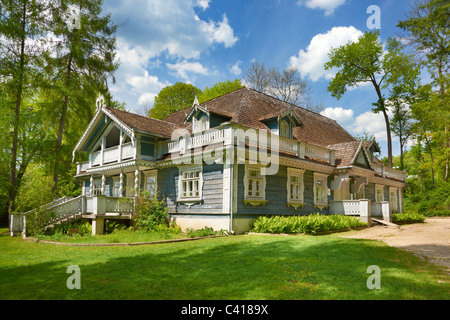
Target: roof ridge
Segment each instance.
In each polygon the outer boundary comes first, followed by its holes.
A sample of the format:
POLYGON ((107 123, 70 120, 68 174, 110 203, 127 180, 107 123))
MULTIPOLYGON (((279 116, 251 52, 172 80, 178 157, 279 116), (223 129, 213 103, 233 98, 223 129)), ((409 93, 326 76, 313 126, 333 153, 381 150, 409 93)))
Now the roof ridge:
POLYGON ((125 113, 132 114, 133 116, 137 116, 142 118, 144 119, 148 119, 157 121, 161 122, 165 124, 174 125, 175 127, 175 124, 174 123, 162 120, 150 117, 141 115, 133 112, 119 109, 106 106, 106 107, 103 108, 108 108, 108 109, 117 111, 125 113))

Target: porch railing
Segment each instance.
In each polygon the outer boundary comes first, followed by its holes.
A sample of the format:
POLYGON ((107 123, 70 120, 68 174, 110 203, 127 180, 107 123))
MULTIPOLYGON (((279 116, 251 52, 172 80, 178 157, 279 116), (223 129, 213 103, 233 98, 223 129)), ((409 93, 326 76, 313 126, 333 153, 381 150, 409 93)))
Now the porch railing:
MULTIPOLYGON (((240 138, 245 139, 241 137, 235 140, 234 139, 236 132, 240 132, 240 129, 234 132, 232 127, 227 128, 219 129, 211 129, 202 133, 198 133, 188 136, 183 136, 179 138, 179 140, 169 142, 167 145, 167 149, 168 153, 178 153, 183 154, 188 150, 219 142, 224 142, 225 144, 238 143, 240 138)), ((328 162, 334 165, 334 150, 333 150, 292 139, 272 134, 268 136, 265 146, 270 145, 270 137, 276 137, 278 140, 278 145, 279 151, 294 154, 298 157, 303 159, 305 156, 328 162)))
POLYGON ((22 214, 15 214, 11 225, 13 227, 15 234, 21 231, 25 234, 26 224, 26 217, 31 217, 34 212, 49 213, 44 226, 40 227, 46 227, 67 219, 76 217, 77 215, 81 216, 85 214, 102 215, 108 214, 131 215, 134 213, 134 199, 121 198, 117 197, 109 197, 102 195, 93 197, 85 196, 81 196, 74 198, 62 198, 36 209, 34 209, 22 214))
POLYGON ((377 202, 372 202, 366 199, 359 200, 344 200, 340 201, 336 200, 330 202, 329 210, 330 214, 338 214, 358 216, 363 220, 367 219, 364 217, 377 217, 381 218, 386 221, 392 222, 392 211, 391 206, 389 201, 377 202))

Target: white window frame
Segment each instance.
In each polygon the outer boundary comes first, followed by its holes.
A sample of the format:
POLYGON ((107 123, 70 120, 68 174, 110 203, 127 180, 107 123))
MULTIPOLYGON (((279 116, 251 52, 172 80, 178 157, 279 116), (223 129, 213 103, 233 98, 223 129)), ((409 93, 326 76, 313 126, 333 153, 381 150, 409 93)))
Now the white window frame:
POLYGON ((200 120, 195 117, 198 115, 195 115, 192 119, 193 129, 193 133, 200 133, 209 129, 210 126, 209 121, 209 116, 205 114, 200 116, 200 120))
POLYGON ((305 203, 304 202, 304 174, 305 170, 292 168, 287 168, 287 205, 295 208, 296 209, 299 207, 303 207, 305 203), (291 191, 294 188, 297 192, 300 191, 300 194, 293 198, 291 191), (292 181, 292 177, 297 177, 299 181, 292 181))
POLYGON ((320 209, 322 209, 326 207, 328 207, 328 184, 327 186, 328 175, 319 173, 314 173, 314 187, 313 191, 314 195, 314 206, 320 209), (318 195, 321 199, 318 200, 318 195))
POLYGON ((202 165, 197 165, 193 166, 179 167, 178 188, 178 193, 177 202, 198 202, 202 201, 203 179, 203 174, 202 165), (194 173, 194 176, 190 177, 187 175, 190 173, 194 173), (187 195, 193 192, 199 193, 197 194, 187 195), (194 177, 196 172, 198 172, 198 177, 194 177), (188 183, 192 180, 192 184, 188 183), (193 187, 197 184, 197 188, 193 187), (193 186, 191 191, 190 186, 193 186), (182 190, 186 190, 186 195, 184 191, 182 190))
POLYGON ((375 187, 375 202, 383 202, 384 200, 384 185, 382 185, 376 184, 375 187), (380 192, 381 198, 381 200, 378 196, 378 191, 382 191, 380 192))
POLYGON ((398 192, 397 194, 398 188, 394 187, 389 187, 389 201, 391 204, 392 211, 393 210, 398 211, 399 206, 398 205, 398 192), (394 196, 391 195, 394 194, 394 196))
POLYGON ((158 192, 158 179, 157 170, 152 170, 144 172, 145 180, 144 186, 144 190, 149 193, 150 198, 153 199, 153 198, 158 192), (154 182, 150 184, 148 182, 148 178, 151 178, 149 177, 154 177, 154 182), (153 189, 154 193, 153 193, 149 190, 151 186, 152 184, 154 187, 153 189))
POLYGON ((261 166, 255 165, 245 165, 244 184, 244 203, 247 204, 258 205, 267 203, 265 195, 266 183, 266 177, 261 172, 261 166), (251 174, 251 172, 257 172, 256 175, 251 174), (251 189, 249 188, 249 184, 251 184, 251 189))

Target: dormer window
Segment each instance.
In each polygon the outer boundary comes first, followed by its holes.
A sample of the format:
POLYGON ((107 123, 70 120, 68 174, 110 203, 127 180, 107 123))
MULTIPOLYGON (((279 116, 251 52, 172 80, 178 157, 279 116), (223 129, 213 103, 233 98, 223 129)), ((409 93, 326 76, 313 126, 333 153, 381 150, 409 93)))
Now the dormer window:
POLYGON ((209 124, 208 117, 204 114, 200 113, 198 114, 192 118, 193 124, 193 133, 197 133, 202 132, 209 129, 209 124))
POLYGON ((288 138, 290 138, 292 137, 292 133, 290 129, 290 124, 289 126, 288 122, 284 119, 280 121, 280 136, 288 138))

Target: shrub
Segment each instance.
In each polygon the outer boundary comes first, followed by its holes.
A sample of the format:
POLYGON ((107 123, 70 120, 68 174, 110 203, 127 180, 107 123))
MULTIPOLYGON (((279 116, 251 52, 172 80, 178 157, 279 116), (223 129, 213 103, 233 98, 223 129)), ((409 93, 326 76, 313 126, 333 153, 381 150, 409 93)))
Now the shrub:
POLYGON ((409 213, 398 213, 392 214, 392 219, 393 223, 400 224, 402 224, 423 223, 425 219, 425 216, 421 214, 412 212, 407 212, 409 213))
POLYGON ((216 231, 211 227, 209 227, 205 226, 204 228, 200 229, 194 229, 190 228, 186 229, 186 232, 188 237, 204 237, 214 235, 224 235, 225 233, 225 231, 224 230, 216 231))
POLYGON ((149 193, 144 191, 135 199, 135 212, 134 216, 137 229, 143 229, 149 231, 154 230, 157 226, 161 225, 169 227, 170 223, 170 218, 168 212, 168 207, 166 206, 165 199, 159 200, 156 195, 151 199, 149 193))
POLYGON ((271 233, 299 233, 314 234, 332 231, 346 230, 353 228, 367 227, 367 223, 361 221, 355 217, 340 215, 322 215, 318 213, 305 216, 269 216, 271 217, 262 216, 258 217, 253 223, 252 232, 271 233))

